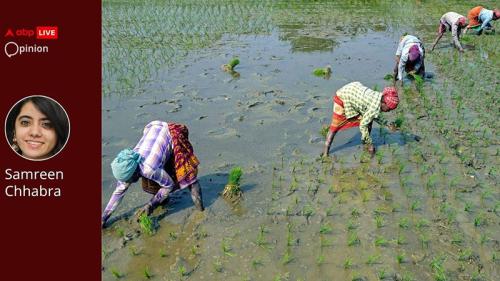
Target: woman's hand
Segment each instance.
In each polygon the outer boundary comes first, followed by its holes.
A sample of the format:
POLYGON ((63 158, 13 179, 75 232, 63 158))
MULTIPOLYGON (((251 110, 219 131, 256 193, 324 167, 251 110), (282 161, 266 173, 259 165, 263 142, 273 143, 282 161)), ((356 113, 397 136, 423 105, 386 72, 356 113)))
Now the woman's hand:
POLYGON ((368 153, 370 153, 370 155, 372 158, 375 154, 375 146, 374 148, 373 144, 368 144, 364 146, 366 147, 365 148, 368 153))
POLYGON ((395 132, 399 129, 397 127, 394 123, 390 123, 389 125, 388 123, 388 127, 391 132, 395 132))

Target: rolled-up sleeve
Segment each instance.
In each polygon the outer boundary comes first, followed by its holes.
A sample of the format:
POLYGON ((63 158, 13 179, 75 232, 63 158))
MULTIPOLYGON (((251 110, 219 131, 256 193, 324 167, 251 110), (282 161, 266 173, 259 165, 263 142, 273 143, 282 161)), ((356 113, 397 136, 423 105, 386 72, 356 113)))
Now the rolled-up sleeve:
POLYGON ((405 67, 408 59, 408 53, 407 53, 403 55, 402 55, 399 62, 398 67, 398 74, 397 78, 398 80, 402 80, 404 71, 405 71, 405 67))
POLYGON ((459 41, 459 30, 457 22, 452 25, 452 36, 454 44, 458 49, 462 49, 462 47, 459 41))
POLYGON ((372 139, 369 132, 368 127, 376 117, 378 117, 379 112, 375 110, 370 110, 363 114, 359 127, 360 129, 362 142, 365 144, 372 144, 372 139))

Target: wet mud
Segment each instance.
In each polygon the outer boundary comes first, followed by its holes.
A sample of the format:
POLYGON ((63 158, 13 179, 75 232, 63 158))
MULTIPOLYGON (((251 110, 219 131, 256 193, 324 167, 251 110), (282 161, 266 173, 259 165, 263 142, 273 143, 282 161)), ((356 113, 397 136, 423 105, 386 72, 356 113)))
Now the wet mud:
MULTIPOLYGON (((211 27, 205 25, 180 27, 169 21, 165 24, 176 30, 192 29, 216 35, 200 35, 189 45, 185 38, 169 61, 162 49, 150 55, 138 69, 142 74, 127 73, 105 63, 103 71, 102 200, 103 209, 115 185, 109 166, 113 158, 121 149, 135 145, 145 124, 156 119, 187 124, 195 151, 201 162, 199 177, 206 207, 203 213, 195 209, 188 192, 180 190, 167 203, 152 214, 155 230, 152 236, 142 232, 132 216, 134 212, 150 199, 137 183, 131 187, 102 235, 102 280, 495 280, 499 278, 500 247, 499 243, 498 136, 498 78, 494 69, 500 66, 489 58, 498 58, 498 35, 465 38, 474 47, 461 56, 447 45, 445 36, 434 53, 427 54, 426 69, 430 74, 421 88, 407 78, 398 109, 387 114, 388 119, 401 121, 401 129, 395 134, 375 124, 372 134, 378 152, 372 159, 362 151, 359 130, 354 128, 336 135, 328 158, 320 158, 324 140, 320 128, 330 125, 333 92, 348 82, 357 81, 379 90, 392 83, 383 79, 394 67, 394 54, 402 32, 418 32, 428 45, 435 37, 434 21, 418 17, 411 23, 404 5, 381 2, 365 7, 356 1, 345 1, 335 5, 320 1, 313 3, 284 2, 256 4, 216 2, 228 10, 208 8, 204 11, 180 5, 166 8, 157 3, 158 12, 150 21, 157 22, 156 16, 184 13, 181 21, 194 22, 213 17, 218 18, 211 27), (236 166, 244 168, 241 184, 243 195, 239 205, 230 204, 221 197, 230 169, 236 166), (219 67, 237 56, 241 62, 234 69, 238 75, 222 71, 219 67), (330 77, 316 77, 312 71, 330 64, 332 72, 330 77), (218 16, 223 10, 233 21, 228 28, 218 16), (339 10, 358 11, 359 17, 341 16, 339 10), (331 15, 337 15, 344 25, 332 23, 331 15), (480 72, 477 54, 488 71, 480 72), (143 78, 144 69, 148 69, 149 78, 143 78), (377 17, 368 18, 370 8, 377 17)), ((123 34, 116 31, 115 18, 130 13, 141 19, 148 5, 104 2, 104 48, 130 48, 133 58, 137 45, 112 46, 123 34)), ((452 5, 444 3, 434 7, 413 2, 413 9, 437 18, 452 5)), ((117 61, 113 50, 103 60, 117 61)), ((127 57, 121 62, 126 68, 132 64, 127 57)))

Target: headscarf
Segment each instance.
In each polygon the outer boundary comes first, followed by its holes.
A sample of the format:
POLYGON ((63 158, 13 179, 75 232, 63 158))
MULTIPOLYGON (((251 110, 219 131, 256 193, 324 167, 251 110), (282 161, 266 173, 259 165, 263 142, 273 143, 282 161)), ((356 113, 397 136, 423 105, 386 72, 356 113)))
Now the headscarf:
POLYGON ((413 45, 409 50, 409 57, 408 55, 409 60, 413 62, 419 59, 420 55, 420 51, 417 45, 413 45))
POLYGON ((493 12, 496 19, 500 18, 500 9, 494 9, 493 12))
POLYGON ((189 133, 187 126, 182 124, 172 123, 168 123, 169 131, 172 138, 173 147, 174 153, 174 164, 176 179, 182 189, 183 188, 190 184, 194 183, 197 179, 199 160, 195 157, 193 148, 188 138, 189 133))
POLYGON ((458 25, 461 26, 466 26, 466 18, 464 17, 460 17, 458 20, 458 25))
POLYGON ((391 110, 395 109, 398 105, 399 101, 397 89, 394 87, 385 87, 382 94, 382 98, 383 102, 387 105, 390 110, 391 110))
POLYGON ((121 182, 125 182, 130 179, 133 175, 142 159, 142 156, 138 153, 129 148, 122 150, 112 162, 111 164, 112 172, 115 178, 121 182))

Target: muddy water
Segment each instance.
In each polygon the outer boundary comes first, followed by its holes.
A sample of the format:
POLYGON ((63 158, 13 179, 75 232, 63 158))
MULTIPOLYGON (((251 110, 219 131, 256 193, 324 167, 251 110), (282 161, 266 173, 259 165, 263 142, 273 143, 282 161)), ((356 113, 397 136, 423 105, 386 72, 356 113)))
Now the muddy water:
MULTIPOLYGON (((157 82, 150 84, 151 92, 136 98, 125 99, 115 98, 103 98, 103 199, 109 197, 114 185, 109 166, 112 159, 121 148, 128 146, 133 146, 140 136, 144 125, 151 120, 172 120, 189 125, 194 146, 202 163, 201 175, 228 171, 232 165, 243 165, 247 172, 266 170, 270 164, 281 159, 281 155, 289 155, 294 151, 317 155, 321 152, 323 140, 319 132, 322 125, 329 125, 331 113, 331 97, 335 90, 352 80, 351 76, 371 87, 383 88, 386 82, 382 78, 392 66, 394 45, 397 39, 386 33, 375 33, 353 39, 345 38, 335 51, 327 50, 320 52, 293 52, 290 43, 281 41, 275 36, 244 36, 224 38, 216 47, 192 56, 172 69, 166 70, 157 82), (241 75, 236 79, 219 68, 233 56, 239 56, 241 64, 235 68, 241 75), (332 65, 333 73, 329 80, 311 75, 314 68, 332 65)), ((359 149, 359 134, 355 129, 337 137, 332 152, 342 149, 347 155, 359 149)), ((130 204, 135 204, 143 198, 137 201, 131 200, 130 204)), ((124 206, 128 210, 132 205, 124 206)))
MULTIPOLYGON (((211 46, 189 54, 176 64, 160 67, 155 79, 132 96, 111 95, 103 98, 103 197, 103 209, 115 185, 108 165, 118 151, 137 142, 146 123, 158 119, 188 124, 195 151, 201 162, 200 175, 206 210, 203 214, 195 210, 187 192, 176 193, 168 204, 153 214, 156 230, 154 235, 143 234, 129 216, 150 198, 136 185, 132 187, 111 220, 111 226, 103 231, 103 280, 121 279, 129 280, 438 280, 439 267, 430 267, 439 263, 448 280, 498 280, 498 190, 480 191, 475 177, 464 168, 455 154, 447 148, 447 142, 428 127, 415 125, 427 114, 415 106, 423 98, 411 88, 403 97, 399 111, 388 114, 390 118, 403 116, 407 125, 401 132, 392 134, 376 126, 372 132, 379 154, 371 160, 361 150, 358 130, 354 129, 338 134, 332 146, 333 157, 325 160, 318 159, 323 140, 318 131, 330 122, 332 93, 346 83, 357 80, 370 87, 381 89, 387 84, 382 78, 392 70, 395 50, 400 31, 381 26, 372 30, 361 29, 356 25, 352 36, 324 34, 313 27, 304 32, 301 25, 279 25, 280 31, 264 35, 224 35, 211 46), (244 199, 240 205, 233 207, 220 197, 230 168, 237 165, 244 168, 242 184, 244 199), (242 63, 235 68, 240 77, 234 77, 219 68, 226 62, 237 55, 242 63), (312 75, 313 68, 332 65, 332 77, 325 79, 312 75), (415 141, 415 134, 425 141, 415 141)), ((438 89, 444 82, 437 73, 437 78, 429 83, 438 89)), ((427 71, 437 72, 429 61, 427 71)))

